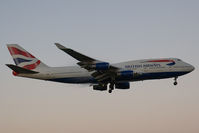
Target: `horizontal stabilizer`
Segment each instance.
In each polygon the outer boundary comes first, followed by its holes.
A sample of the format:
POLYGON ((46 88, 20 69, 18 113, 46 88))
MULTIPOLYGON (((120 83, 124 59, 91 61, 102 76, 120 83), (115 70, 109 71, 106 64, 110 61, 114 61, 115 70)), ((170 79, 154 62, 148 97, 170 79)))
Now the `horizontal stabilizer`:
POLYGON ((40 72, 38 72, 27 69, 14 65, 10 64, 6 64, 7 66, 15 72, 21 74, 35 74, 40 72))

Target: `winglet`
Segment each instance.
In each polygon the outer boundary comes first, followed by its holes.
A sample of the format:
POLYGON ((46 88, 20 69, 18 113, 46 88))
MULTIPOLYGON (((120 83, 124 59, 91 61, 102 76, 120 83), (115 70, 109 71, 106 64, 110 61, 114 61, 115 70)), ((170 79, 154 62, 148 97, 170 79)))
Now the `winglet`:
POLYGON ((55 44, 59 49, 63 50, 64 49, 69 49, 67 48, 62 45, 58 43, 55 43, 55 44))

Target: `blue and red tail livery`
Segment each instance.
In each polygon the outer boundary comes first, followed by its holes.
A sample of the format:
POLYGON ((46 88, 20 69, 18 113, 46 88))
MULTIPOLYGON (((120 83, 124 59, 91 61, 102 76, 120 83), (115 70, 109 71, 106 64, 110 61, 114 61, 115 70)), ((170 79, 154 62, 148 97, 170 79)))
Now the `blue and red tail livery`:
POLYGON ((8 44, 7 46, 10 53, 13 58, 14 61, 17 66, 31 70, 36 69, 38 65, 39 66, 41 63, 41 61, 39 60, 34 56, 18 45, 16 44, 8 44))
POLYGON ((8 44, 8 48, 11 55, 22 55, 26 57, 32 58, 36 58, 35 57, 23 49, 18 45, 13 45, 9 46, 8 44), (18 47, 18 48, 17 49, 17 47, 18 47))

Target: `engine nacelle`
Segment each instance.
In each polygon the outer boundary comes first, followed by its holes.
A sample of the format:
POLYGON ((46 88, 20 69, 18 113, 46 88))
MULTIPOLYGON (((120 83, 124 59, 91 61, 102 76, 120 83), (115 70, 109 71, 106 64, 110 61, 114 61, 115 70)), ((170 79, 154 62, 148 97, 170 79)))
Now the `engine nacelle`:
POLYGON ((105 62, 99 62, 101 63, 97 63, 91 66, 96 70, 108 70, 109 68, 109 63, 105 62))
POLYGON ((115 88, 120 89, 129 89, 130 87, 130 83, 128 82, 123 82, 121 83, 117 83, 115 84, 115 88))
POLYGON ((94 90, 104 91, 107 90, 107 86, 106 85, 102 86, 103 85, 94 85, 93 87, 93 91, 94 90))
POLYGON ((117 73, 118 76, 124 78, 131 78, 135 75, 133 75, 133 71, 129 70, 125 70, 127 71, 121 71, 117 73))

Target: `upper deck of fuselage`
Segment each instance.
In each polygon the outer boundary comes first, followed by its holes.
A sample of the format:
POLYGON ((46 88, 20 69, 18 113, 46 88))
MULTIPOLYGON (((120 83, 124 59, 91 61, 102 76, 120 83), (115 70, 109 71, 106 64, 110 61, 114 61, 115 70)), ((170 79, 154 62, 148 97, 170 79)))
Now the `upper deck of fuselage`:
POLYGON ((195 68, 191 65, 185 62, 178 58, 156 58, 152 59, 146 59, 130 61, 118 63, 112 65, 123 69, 128 69, 132 70, 143 71, 143 68, 145 72, 150 71, 182 71, 193 71, 194 69, 195 68))

